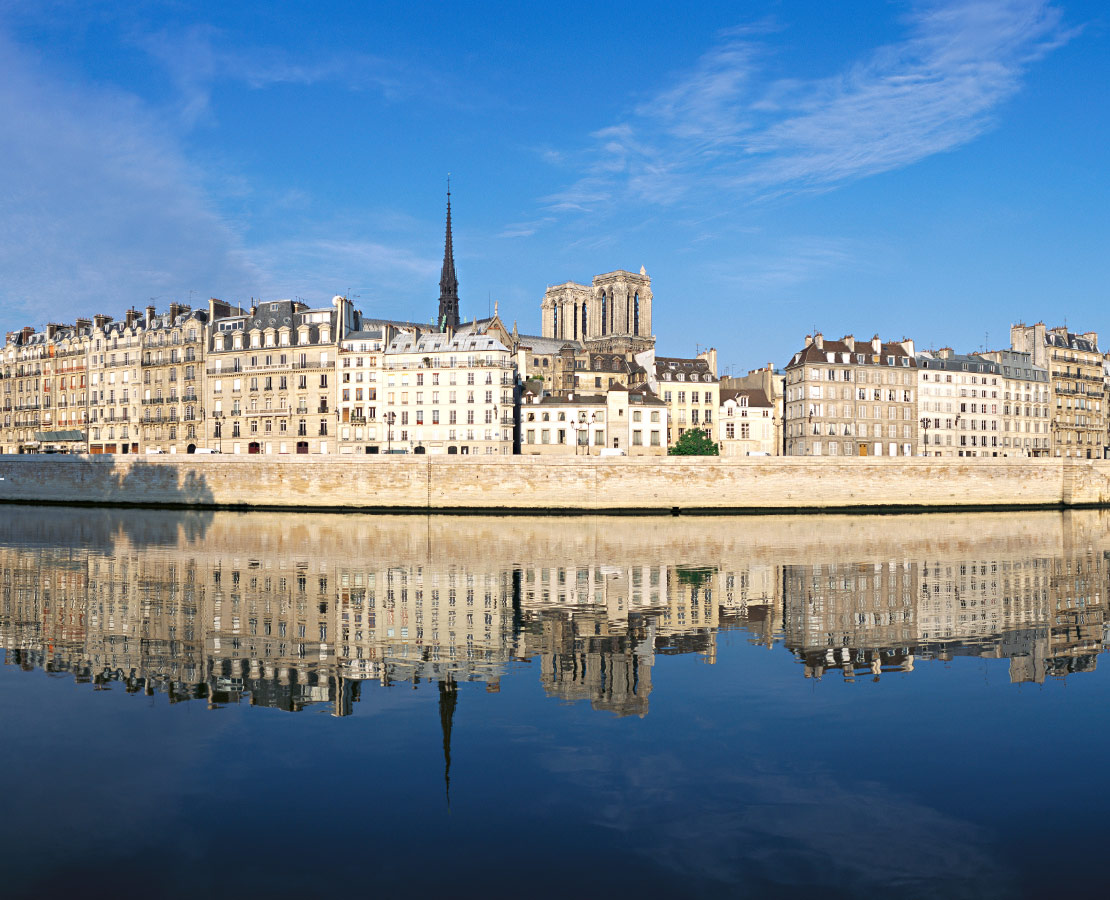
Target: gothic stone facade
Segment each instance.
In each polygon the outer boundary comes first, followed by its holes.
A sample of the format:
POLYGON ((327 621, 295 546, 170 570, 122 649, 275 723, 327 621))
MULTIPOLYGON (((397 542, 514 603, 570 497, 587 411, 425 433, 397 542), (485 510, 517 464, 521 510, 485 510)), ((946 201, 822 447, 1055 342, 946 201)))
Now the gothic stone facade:
POLYGON ((594 277, 590 286, 568 282, 548 288, 542 302, 542 334, 545 338, 581 342, 588 351, 626 354, 630 355, 654 347, 654 337, 652 333, 652 300, 651 281, 642 267, 639 275, 622 269, 594 277))

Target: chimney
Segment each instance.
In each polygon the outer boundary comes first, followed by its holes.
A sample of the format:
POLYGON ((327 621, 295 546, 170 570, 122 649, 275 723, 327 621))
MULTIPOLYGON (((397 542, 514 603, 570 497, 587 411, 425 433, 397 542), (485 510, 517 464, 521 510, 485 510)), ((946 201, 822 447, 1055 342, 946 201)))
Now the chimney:
POLYGON ((906 353, 911 357, 915 357, 915 347, 913 339, 903 338, 900 343, 906 353))
POLYGON ((75 324, 75 328, 79 331, 83 329, 91 328, 92 323, 90 319, 86 318, 77 318, 75 324))
POLYGON ((176 320, 181 309, 181 307, 176 302, 170 302, 169 308, 170 324, 172 325, 176 320))
POLYGON ((112 321, 112 317, 105 314, 98 314, 93 316, 93 321, 95 328, 102 330, 112 321))
POLYGON ((881 354, 882 348, 882 343, 877 333, 873 338, 871 342, 871 346, 873 354, 877 355, 881 354))
POLYGON ((24 326, 21 330, 21 343, 25 344, 34 333, 34 328, 31 326, 24 326))
POLYGON ((813 339, 811 335, 807 334, 804 341, 804 347, 806 348, 810 347, 813 343, 813 339))
POLYGON ((936 354, 938 358, 943 359, 949 359, 953 354, 953 349, 949 347, 945 347, 939 349, 936 354))
POLYGON ((855 341, 853 335, 846 335, 843 339, 843 343, 847 346, 849 352, 855 352, 855 341))
POLYGON ((146 307, 145 316, 145 324, 149 328, 156 314, 156 307, 152 304, 146 307))
POLYGON ((1097 332, 1087 332, 1083 333, 1082 337, 1090 342, 1097 347, 1098 337, 1097 332))
POLYGON ((823 349, 823 333, 816 333, 814 337, 814 342, 819 350, 823 349))
POLYGON ((125 326, 130 329, 138 318, 138 313, 133 307, 125 312, 125 326))
POLYGON ((48 323, 45 327, 45 332, 47 340, 52 340, 57 332, 57 330, 63 326, 57 323, 48 323))

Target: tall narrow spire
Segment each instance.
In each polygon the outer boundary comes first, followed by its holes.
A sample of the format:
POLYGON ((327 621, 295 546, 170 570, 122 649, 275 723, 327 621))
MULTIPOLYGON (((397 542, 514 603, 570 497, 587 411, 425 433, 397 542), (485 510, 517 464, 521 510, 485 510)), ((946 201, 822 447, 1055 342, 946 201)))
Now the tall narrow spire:
POLYGON ((459 313, 458 281, 456 276, 453 249, 451 210, 450 178, 448 175, 447 205, 444 258, 441 272, 438 320, 437 324, 442 329, 449 327, 453 329, 458 327, 460 322, 459 313))

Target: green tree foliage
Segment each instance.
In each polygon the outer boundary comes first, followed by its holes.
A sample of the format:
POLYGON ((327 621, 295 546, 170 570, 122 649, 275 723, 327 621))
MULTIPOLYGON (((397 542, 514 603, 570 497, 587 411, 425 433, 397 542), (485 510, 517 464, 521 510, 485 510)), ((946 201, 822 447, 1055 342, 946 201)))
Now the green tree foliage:
POLYGON ((686 455, 699 456, 719 456, 718 446, 713 442, 707 432, 701 429, 695 428, 686 431, 681 435, 676 443, 668 451, 668 455, 682 456, 686 455))

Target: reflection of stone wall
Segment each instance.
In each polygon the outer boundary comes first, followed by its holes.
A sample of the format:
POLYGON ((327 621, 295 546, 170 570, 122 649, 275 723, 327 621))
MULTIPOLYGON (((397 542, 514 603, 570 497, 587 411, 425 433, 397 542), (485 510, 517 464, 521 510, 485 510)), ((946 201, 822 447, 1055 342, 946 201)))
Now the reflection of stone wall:
POLYGON ((1050 505, 1110 503, 1110 462, 1057 459, 947 459, 663 458, 512 458, 429 457, 270 458, 218 456, 196 457, 0 457, 0 500, 30 501, 41 500, 155 504, 442 509, 556 509, 569 510, 782 508, 789 509, 888 506, 1050 505))

